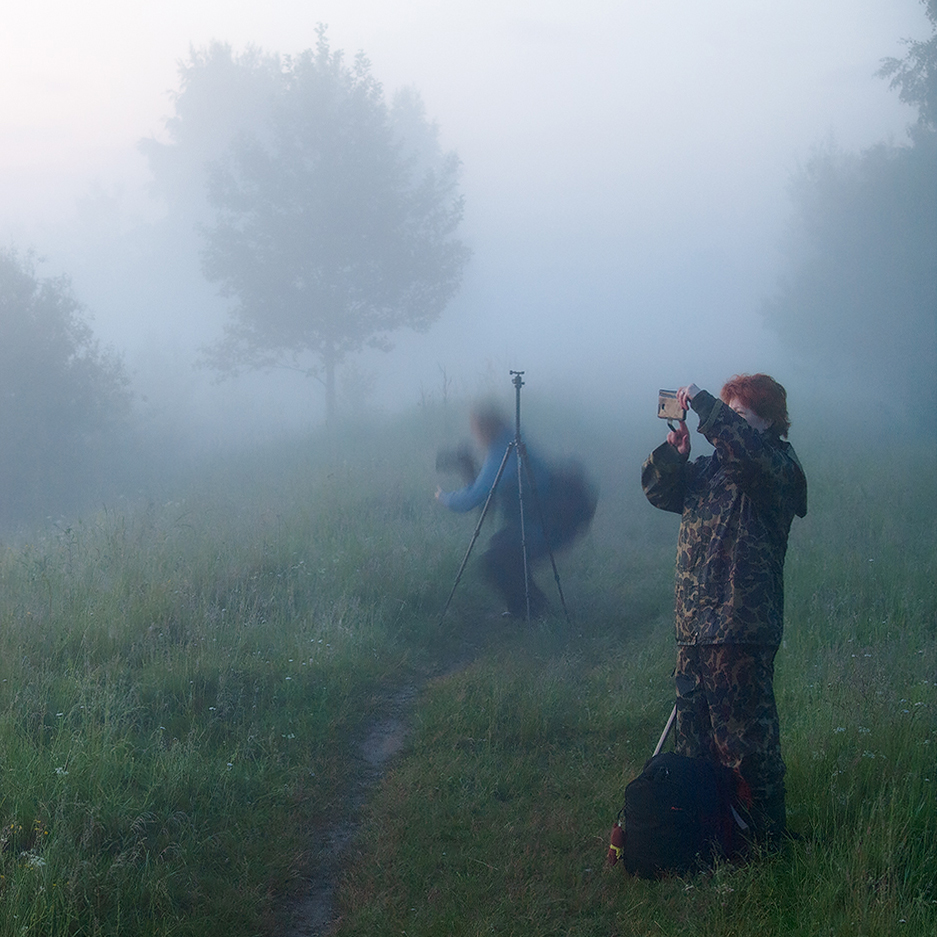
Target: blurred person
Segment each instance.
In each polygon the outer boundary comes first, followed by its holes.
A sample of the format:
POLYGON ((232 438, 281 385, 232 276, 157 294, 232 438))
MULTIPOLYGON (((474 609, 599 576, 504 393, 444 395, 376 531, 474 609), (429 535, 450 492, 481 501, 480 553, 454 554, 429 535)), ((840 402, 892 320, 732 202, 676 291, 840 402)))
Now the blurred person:
POLYGON ((642 467, 642 487, 652 506, 681 515, 676 564, 675 603, 677 661, 674 673, 676 688, 676 752, 716 760, 735 770, 751 790, 750 834, 753 841, 773 846, 786 833, 785 768, 781 753, 779 722, 773 688, 774 661, 783 634, 783 568, 792 519, 807 512, 807 479, 791 444, 785 441, 789 428, 785 388, 767 374, 736 375, 723 386, 719 400, 692 383, 677 390, 678 405, 697 412, 700 432, 715 448, 714 453, 689 462, 690 436, 685 420, 667 434, 667 441, 652 452, 642 467))
MULTIPOLYGON (((530 476, 524 475, 523 520, 527 551, 527 578, 525 583, 520 501, 517 476, 518 462, 516 451, 510 454, 495 491, 493 506, 501 512, 502 526, 492 537, 482 559, 484 577, 506 603, 506 615, 516 618, 526 618, 528 593, 532 618, 542 616, 548 609, 548 599, 531 577, 534 563, 567 546, 587 527, 594 513, 596 502, 594 493, 579 468, 555 469, 522 441, 530 476)), ((483 464, 476 473, 470 454, 463 448, 437 458, 437 466, 459 471, 466 483, 461 489, 448 492, 437 486, 436 498, 442 505, 456 512, 467 512, 484 503, 494 484, 506 451, 515 438, 515 431, 495 404, 486 403, 475 406, 470 416, 472 435, 484 454, 483 464)))

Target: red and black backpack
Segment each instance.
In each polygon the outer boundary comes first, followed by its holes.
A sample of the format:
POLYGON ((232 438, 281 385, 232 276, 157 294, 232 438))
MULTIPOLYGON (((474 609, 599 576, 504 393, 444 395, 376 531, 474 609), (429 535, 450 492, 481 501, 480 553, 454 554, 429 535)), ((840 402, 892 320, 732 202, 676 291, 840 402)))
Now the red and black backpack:
POLYGON ((641 774, 626 785, 624 805, 613 828, 607 863, 613 866, 619 859, 630 874, 646 878, 656 878, 666 874, 692 873, 710 867, 717 858, 730 859, 740 854, 747 826, 738 811, 750 803, 747 787, 735 772, 719 763, 666 752, 654 756, 647 761, 641 774))

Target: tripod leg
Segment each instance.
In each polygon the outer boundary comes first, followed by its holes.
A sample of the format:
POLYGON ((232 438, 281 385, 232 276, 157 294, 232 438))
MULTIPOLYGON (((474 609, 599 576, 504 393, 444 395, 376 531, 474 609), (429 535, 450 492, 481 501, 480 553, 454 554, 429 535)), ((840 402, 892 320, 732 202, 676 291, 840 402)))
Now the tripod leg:
POLYGON ((676 718, 677 710, 676 704, 675 704, 661 735, 653 754, 656 755, 660 753, 674 724, 676 718))
POLYGON ((512 449, 516 445, 512 441, 506 449, 505 453, 495 479, 488 493, 486 500, 451 590, 440 616, 438 624, 441 625, 460 581, 492 501, 494 493, 502 476, 512 449))
POLYGON ((530 605, 530 575, 524 513, 523 486, 523 476, 522 465, 526 465, 526 452, 523 445, 519 439, 519 426, 514 443, 517 456, 517 470, 518 496, 520 520, 520 530, 523 573, 525 593, 525 619, 529 626, 531 616, 530 605))

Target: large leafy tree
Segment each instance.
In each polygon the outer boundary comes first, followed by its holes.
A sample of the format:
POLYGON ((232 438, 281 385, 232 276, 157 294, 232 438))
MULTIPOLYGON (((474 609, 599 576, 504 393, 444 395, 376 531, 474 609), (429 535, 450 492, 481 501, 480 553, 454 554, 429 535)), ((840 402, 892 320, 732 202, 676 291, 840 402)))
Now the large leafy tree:
MULTIPOLYGON (((390 333, 404 326, 423 331, 435 321, 458 288, 469 251, 456 235, 464 207, 456 186, 460 162, 454 154, 441 154, 433 124, 427 121, 418 94, 407 90, 388 105, 364 55, 359 54, 351 64, 330 48, 324 28, 320 27, 316 48, 288 58, 264 56, 253 50, 238 58, 225 46, 194 55, 184 71, 174 119, 168 127, 178 149, 196 148, 207 155, 218 136, 197 125, 214 113, 222 135, 231 134, 219 157, 208 160, 207 195, 212 217, 204 226, 203 271, 233 303, 223 339, 207 350, 207 362, 224 374, 253 368, 294 367, 319 378, 325 386, 327 416, 334 414, 336 369, 346 356, 368 345, 388 349, 390 333), (237 111, 233 85, 252 89, 246 111, 237 111)), ((150 144, 151 163, 173 164, 166 147, 150 144)))
POLYGON ((820 151, 793 177, 792 193, 795 210, 787 242, 788 270, 765 309, 768 321, 795 351, 827 374, 853 386, 865 396, 882 396, 911 413, 932 413, 937 405, 937 123, 937 0, 924 0, 936 34, 927 42, 908 42, 909 54, 904 60, 885 59, 879 75, 891 77, 903 100, 918 107, 918 122, 910 128, 908 145, 879 144, 855 155, 828 148, 820 151))
POLYGON ((67 277, 42 278, 37 275, 34 256, 4 249, 0 254, 0 518, 10 520, 68 507, 85 492, 93 472, 112 460, 115 432, 129 414, 128 381, 120 358, 99 346, 88 323, 86 312, 75 297, 67 277))

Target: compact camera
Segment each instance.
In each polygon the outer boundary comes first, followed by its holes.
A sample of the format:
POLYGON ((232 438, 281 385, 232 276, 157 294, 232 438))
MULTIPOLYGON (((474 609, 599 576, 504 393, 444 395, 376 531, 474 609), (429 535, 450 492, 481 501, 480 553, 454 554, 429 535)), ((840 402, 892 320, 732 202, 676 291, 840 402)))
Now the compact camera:
POLYGON ((681 421, 686 419, 687 411, 678 404, 676 391, 661 389, 659 392, 657 416, 670 422, 674 420, 679 420, 681 421))

